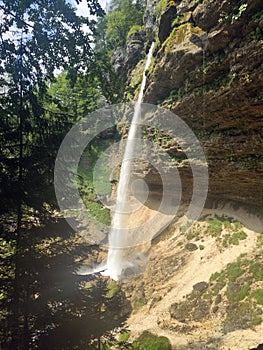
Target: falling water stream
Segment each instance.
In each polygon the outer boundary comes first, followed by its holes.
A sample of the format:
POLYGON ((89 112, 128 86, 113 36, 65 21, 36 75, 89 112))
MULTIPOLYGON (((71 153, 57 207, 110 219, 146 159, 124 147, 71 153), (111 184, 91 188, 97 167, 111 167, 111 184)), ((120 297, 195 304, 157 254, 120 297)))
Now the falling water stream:
POLYGON ((152 42, 147 58, 143 74, 142 84, 141 85, 139 95, 134 107, 134 112, 127 138, 123 157, 121 167, 117 192, 115 209, 114 209, 109 237, 109 244, 107 262, 102 262, 100 265, 91 267, 84 265, 80 267, 77 273, 80 275, 88 275, 98 272, 115 280, 120 279, 125 269, 134 267, 132 263, 125 258, 124 251, 133 245, 132 236, 128 227, 127 226, 127 220, 131 211, 132 206, 131 201, 131 189, 132 163, 139 151, 138 146, 140 142, 140 135, 141 127, 140 123, 141 115, 141 106, 143 97, 143 93, 146 85, 146 72, 150 66, 154 44, 152 42))
POLYGON ((123 249, 127 249, 131 244, 128 230, 126 225, 127 217, 127 213, 129 212, 130 202, 129 198, 130 194, 130 187, 132 168, 132 162, 136 155, 137 150, 135 146, 137 144, 140 133, 140 129, 141 105, 143 97, 143 93, 146 85, 146 72, 150 66, 154 44, 152 42, 147 58, 143 74, 143 77, 138 98, 135 106, 134 113, 129 131, 122 162, 117 191, 116 204, 112 220, 111 230, 109 236, 109 247, 106 268, 105 274, 116 280, 120 278, 123 270, 128 267, 127 263, 123 257, 123 249))

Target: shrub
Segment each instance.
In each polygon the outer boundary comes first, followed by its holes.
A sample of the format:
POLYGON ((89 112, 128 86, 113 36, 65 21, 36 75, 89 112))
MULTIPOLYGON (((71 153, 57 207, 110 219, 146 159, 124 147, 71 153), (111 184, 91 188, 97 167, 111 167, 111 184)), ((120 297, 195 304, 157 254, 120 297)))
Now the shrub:
POLYGON ((222 230, 222 223, 221 221, 217 219, 212 219, 214 220, 211 220, 207 229, 207 233, 209 233, 212 237, 216 237, 220 235, 222 230))
POLYGON ((171 350, 171 345, 168 339, 169 338, 163 337, 164 336, 159 337, 153 334, 148 331, 144 331, 137 339, 132 345, 134 350, 171 350))
POLYGON ((237 245, 239 244, 239 240, 243 240, 247 238, 247 234, 243 231, 237 231, 239 232, 234 232, 232 236, 229 239, 229 244, 237 245))

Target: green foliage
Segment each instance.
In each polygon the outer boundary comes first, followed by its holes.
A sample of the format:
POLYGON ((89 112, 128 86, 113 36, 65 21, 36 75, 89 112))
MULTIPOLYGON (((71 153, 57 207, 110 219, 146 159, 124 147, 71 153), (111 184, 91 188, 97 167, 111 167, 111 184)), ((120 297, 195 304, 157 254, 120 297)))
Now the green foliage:
POLYGON ((210 278, 210 281, 214 281, 218 279, 220 277, 220 273, 218 272, 216 272, 212 274, 210 278))
MULTIPOLYGON (((226 296, 228 303, 226 307, 226 318, 224 322, 224 330, 226 333, 237 329, 242 329, 252 327, 262 322, 262 313, 260 305, 263 305, 263 292, 262 288, 258 288, 258 281, 263 279, 261 266, 261 262, 253 259, 258 258, 258 254, 256 251, 255 256, 249 257, 245 254, 241 254, 237 261, 227 265, 227 268, 221 272, 217 272, 211 275, 210 280, 209 287, 206 294, 207 294, 208 299, 211 294, 214 299, 215 305, 219 304, 224 296, 226 296), (226 292, 222 291, 226 285, 226 292)), ((238 229, 242 229, 240 223, 234 223, 234 226, 238 229)))
POLYGON ((243 13, 244 12, 246 11, 248 4, 246 3, 242 3, 238 5, 235 5, 233 8, 233 12, 232 12, 228 14, 222 13, 218 21, 220 23, 224 20, 230 21, 231 24, 235 23, 238 19, 239 20, 243 13))
POLYGON ((187 232, 186 236, 187 240, 192 240, 195 236, 195 232, 190 230, 191 231, 187 232))
POLYGON ((233 14, 231 18, 231 22, 232 24, 236 21, 241 17, 242 13, 246 11, 248 4, 246 3, 241 4, 238 8, 237 11, 237 12, 233 14))
POLYGON ((109 179, 111 171, 111 167, 106 163, 102 165, 96 175, 95 184, 93 177, 94 168, 98 159, 102 156, 105 149, 111 145, 114 140, 110 137, 107 139, 103 139, 98 137, 93 140, 88 146, 84 152, 81 158, 78 169, 78 186, 80 194, 89 212, 93 218, 97 221, 109 226, 111 221, 109 209, 105 208, 99 199, 102 197, 104 198, 111 193, 111 186, 110 181, 106 182, 105 179, 109 179))
POLYGON ((237 329, 243 329, 248 328, 254 325, 260 324, 262 320, 259 318, 261 318, 260 311, 259 309, 255 308, 251 302, 246 300, 240 302, 231 304, 229 308, 227 310, 227 316, 225 320, 224 329, 226 333, 233 331, 237 329))
POLYGON ((227 265, 227 268, 226 273, 229 280, 233 282, 239 277, 243 274, 244 274, 245 270, 241 268, 241 263, 242 262, 238 261, 227 265))
POLYGON ((108 226, 110 226, 111 221, 109 209, 105 208, 103 208, 101 204, 96 202, 85 200, 84 201, 87 209, 90 213, 96 220, 97 221, 102 223, 108 226))
POLYGON ((229 246, 230 245, 239 245, 239 240, 243 240, 247 238, 247 234, 243 231, 236 231, 238 232, 234 232, 231 236, 231 234, 225 234, 224 237, 223 241, 223 245, 225 248, 229 246))
POLYGON ((155 14, 157 18, 160 18, 160 16, 166 9, 168 4, 168 0, 162 0, 158 1, 158 2, 155 8, 155 14))
POLYGON ((120 288, 118 284, 114 281, 110 281, 110 282, 107 287, 108 287, 108 291, 107 296, 109 298, 111 298, 115 296, 120 292, 120 288))
POLYGON ((252 261, 250 264, 249 269, 251 273, 252 273, 254 278, 259 281, 263 281, 263 272, 262 263, 261 263, 257 261, 252 261))
POLYGON ((263 32, 261 28, 260 27, 256 27, 256 28, 251 34, 252 38, 255 40, 262 40, 263 38, 263 32))
POLYGON ((209 224, 207 229, 207 233, 211 235, 212 237, 216 237, 220 235, 222 230, 222 222, 219 220, 215 218, 215 219, 209 221, 209 224))
POLYGON ((0 258, 2 259, 6 259, 14 255, 15 251, 14 245, 14 241, 7 241, 6 239, 0 238, 0 258))
POLYGON ((169 341, 166 337, 159 337, 147 331, 144 331, 137 339, 132 345, 132 349, 137 350, 169 350, 171 349, 171 345, 169 341))
POLYGON ((141 307, 145 305, 145 300, 138 298, 140 299, 135 299, 134 303, 133 304, 133 309, 136 311, 141 308, 141 307))
POLYGON ((189 220, 188 222, 180 227, 180 231, 183 235, 189 228, 189 226, 190 228, 192 224, 189 220))
POLYGON ((263 305, 263 289, 261 288, 262 289, 258 289, 254 290, 251 294, 253 298, 254 297, 256 300, 257 304, 263 305))
POLYGON ((99 104, 99 92, 97 88, 97 78, 95 77, 90 78, 89 75, 76 75, 74 84, 73 84, 67 71, 65 71, 58 75, 55 81, 50 84, 47 91, 49 98, 46 98, 44 107, 48 112, 50 116, 53 113, 61 113, 62 110, 68 116, 68 120, 76 121, 87 116, 87 114, 95 110, 99 104))
POLYGON ((113 10, 107 14, 106 38, 108 42, 111 49, 113 49, 119 46, 123 46, 126 41, 128 33, 133 26, 138 26, 142 25, 143 15, 144 11, 144 7, 141 1, 137 0, 135 3, 130 0, 121 0, 119 4, 118 8, 113 10))
POLYGON ((126 331, 119 334, 119 342, 127 342, 130 336, 130 331, 126 331))
POLYGON ((241 287, 238 291, 232 292, 228 289, 226 293, 227 296, 229 301, 234 302, 239 302, 248 296, 250 287, 250 284, 245 284, 245 285, 241 287))
MULTIPOLYGON (((114 101, 115 90, 110 91, 109 86, 115 78, 107 69, 109 62, 109 57, 95 55, 91 46, 91 33, 94 23, 89 19, 78 17, 67 1, 46 1, 41 3, 34 1, 13 1, 6 0, 1 2, 1 6, 0 95, 1 112, 0 127, 1 140, 0 159, 1 172, 0 179, 0 197, 1 201, 0 276, 4 284, 0 290, 0 347, 4 349, 44 349, 48 345, 49 350, 62 349, 85 349, 123 321, 123 294, 107 288, 96 276, 80 276, 75 273, 78 267, 76 262, 82 259, 96 259, 95 248, 75 238, 75 234, 64 221, 58 218, 53 186, 53 167, 58 148, 64 136, 74 123, 88 113, 98 107, 101 95, 105 93, 107 101, 114 101), (66 70, 56 78, 54 74, 55 69, 66 70), (83 24, 87 24, 90 30, 83 32, 83 24), (85 282, 93 280, 88 289, 85 282), (101 64, 98 70, 97 59, 101 64)), ((109 223, 109 211, 103 209, 96 196, 83 186, 83 191, 87 198, 87 206, 102 222, 109 223)), ((96 0, 88 0, 87 5, 93 14, 102 12, 96 0)))
POLYGON ((139 32, 141 32, 139 31, 143 28, 139 25, 133 25, 130 29, 127 34, 127 39, 131 36, 139 32))

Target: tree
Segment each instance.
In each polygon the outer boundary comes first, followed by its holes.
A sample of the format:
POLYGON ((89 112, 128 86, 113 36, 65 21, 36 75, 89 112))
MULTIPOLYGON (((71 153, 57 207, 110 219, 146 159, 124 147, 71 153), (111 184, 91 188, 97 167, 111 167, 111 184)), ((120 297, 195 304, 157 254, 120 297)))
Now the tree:
POLYGON ((78 74, 73 83, 70 78, 67 71, 63 71, 60 75, 58 75, 55 81, 51 83, 47 90, 47 93, 45 97, 44 106, 46 114, 48 114, 48 118, 52 118, 52 113, 60 114, 62 113, 67 116, 67 121, 73 123, 85 117, 99 106, 101 102, 101 95, 98 88, 98 80, 94 71, 88 70, 88 73, 84 74, 78 74))
POLYGON ((142 25, 143 20, 144 6, 143 2, 140 0, 134 2, 130 0, 120 0, 115 7, 114 3, 112 9, 107 15, 107 20, 106 37, 112 50, 118 46, 123 46, 126 41, 127 35, 131 27, 135 25, 142 25))
MULTIPOLYGON (((48 114, 45 109, 45 104, 48 82, 54 80, 54 69, 66 68, 73 81, 79 70, 85 71, 87 60, 91 58, 90 33, 83 32, 83 23, 93 29, 93 22, 85 18, 77 17, 72 7, 65 0, 53 1, 14 1, 6 0, 0 2, 1 21, 0 28, 0 72, 1 76, 0 87, 1 121, 0 120, 1 146, 0 160, 2 168, 0 197, 3 203, 1 221, 3 230, 1 243, 9 249, 3 253, 5 261, 3 272, 7 280, 8 289, 3 290, 3 304, 6 311, 2 313, 5 332, 4 348, 21 349, 32 349, 32 324, 34 324, 29 306, 34 298, 33 287, 36 277, 28 260, 28 256, 32 256, 35 240, 31 237, 32 227, 39 226, 50 213, 46 206, 47 202, 55 204, 52 185, 54 156, 62 138, 71 125, 74 118, 61 111, 50 110, 48 114), (11 217, 11 230, 8 217, 11 217)), ((88 5, 92 14, 103 12, 96 0, 90 0, 88 5)))

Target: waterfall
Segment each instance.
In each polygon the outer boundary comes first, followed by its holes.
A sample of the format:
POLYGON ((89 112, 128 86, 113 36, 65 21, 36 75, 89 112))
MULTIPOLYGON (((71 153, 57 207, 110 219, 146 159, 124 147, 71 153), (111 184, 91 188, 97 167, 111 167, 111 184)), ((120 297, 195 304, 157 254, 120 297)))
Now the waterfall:
POLYGON ((130 182, 132 170, 132 161, 135 157, 135 145, 138 141, 141 127, 140 126, 141 105, 146 82, 146 72, 150 65, 153 51, 154 43, 152 43, 147 58, 143 74, 142 83, 140 89, 138 98, 134 109, 134 113, 129 131, 122 161, 117 191, 116 204, 112 220, 112 227, 109 236, 109 247, 106 268, 105 274, 117 281, 120 277, 123 270, 129 266, 123 257, 123 250, 129 248, 129 230, 125 227, 125 223, 129 210, 130 182))

